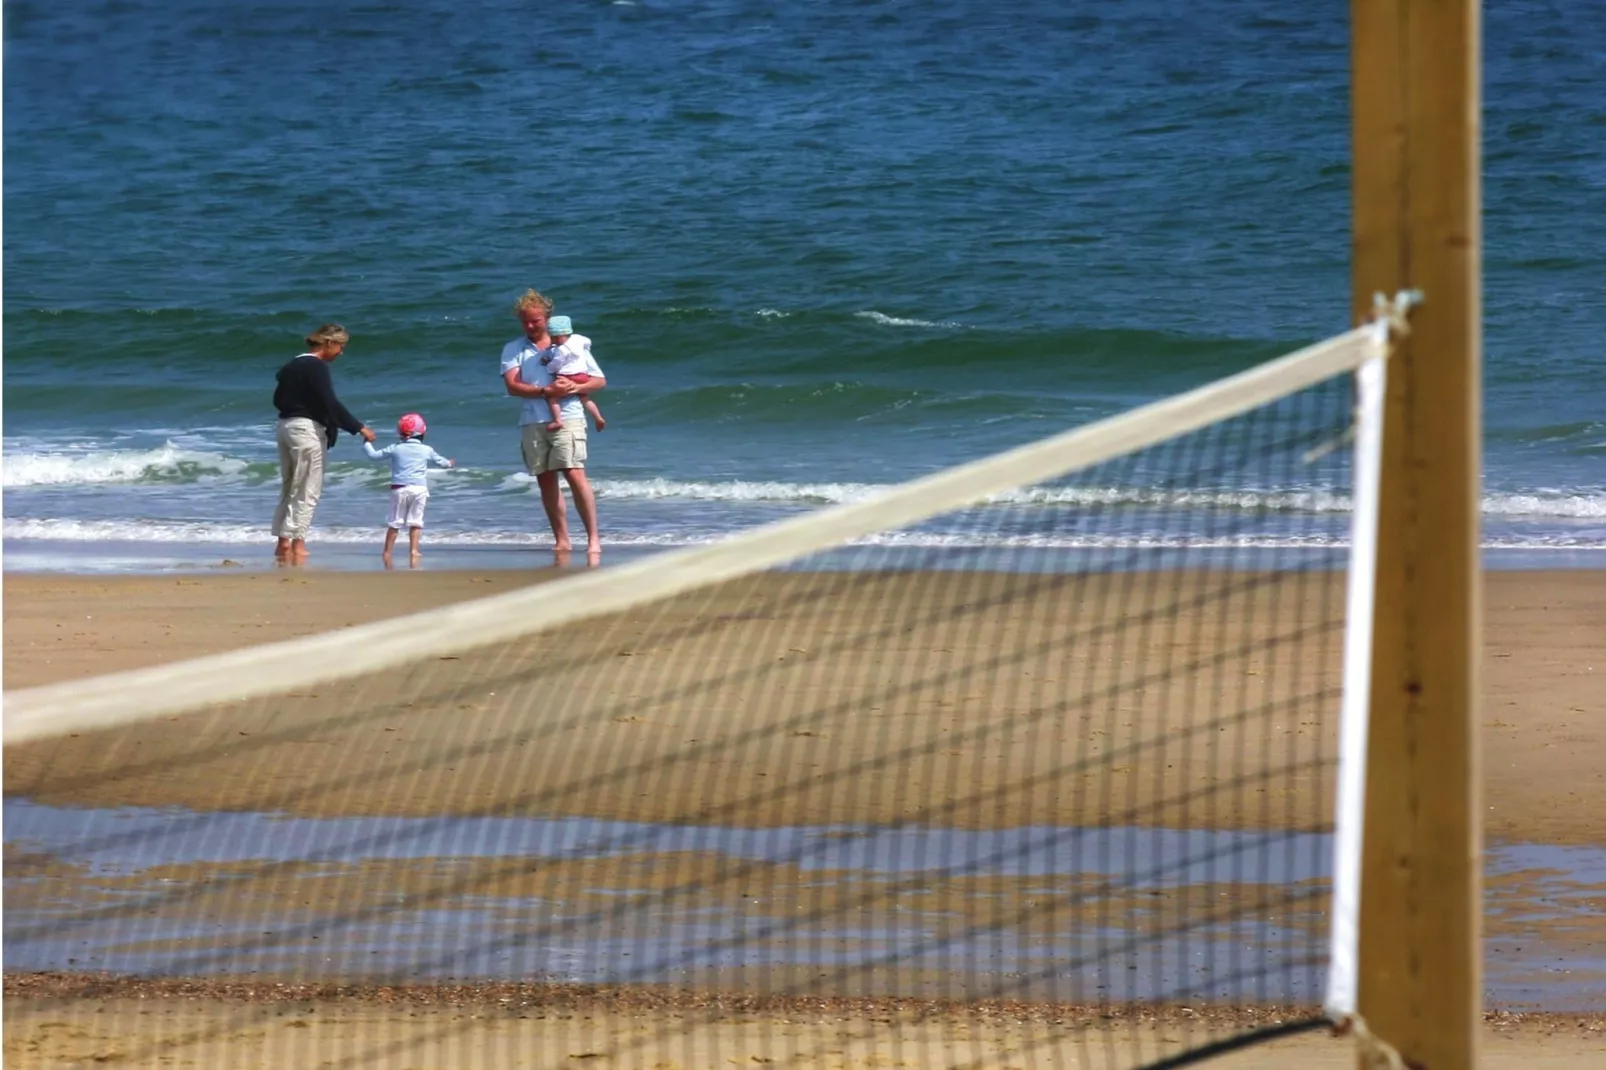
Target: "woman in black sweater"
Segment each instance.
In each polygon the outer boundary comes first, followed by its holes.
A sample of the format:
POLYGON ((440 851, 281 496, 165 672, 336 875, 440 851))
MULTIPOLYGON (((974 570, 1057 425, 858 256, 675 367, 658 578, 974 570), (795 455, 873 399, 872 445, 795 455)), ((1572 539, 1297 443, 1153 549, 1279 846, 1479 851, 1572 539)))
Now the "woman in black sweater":
POLYGON ((277 539, 275 558, 299 562, 307 557, 305 542, 321 492, 327 450, 333 446, 341 429, 360 436, 372 443, 375 434, 345 408, 334 392, 328 364, 339 357, 350 337, 340 324, 325 324, 306 338, 308 349, 279 368, 273 402, 278 412, 276 434, 281 470, 281 492, 273 523, 273 533, 277 539))

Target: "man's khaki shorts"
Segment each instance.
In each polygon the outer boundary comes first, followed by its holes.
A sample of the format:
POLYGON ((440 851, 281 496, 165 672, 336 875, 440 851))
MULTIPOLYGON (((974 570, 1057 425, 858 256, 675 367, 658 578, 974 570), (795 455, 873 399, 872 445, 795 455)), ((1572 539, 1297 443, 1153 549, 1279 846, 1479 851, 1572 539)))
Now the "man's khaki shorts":
POLYGON ((525 424, 521 429, 521 452, 528 474, 537 475, 545 472, 573 469, 584 469, 587 456, 587 433, 583 417, 555 431, 549 431, 544 424, 525 424))

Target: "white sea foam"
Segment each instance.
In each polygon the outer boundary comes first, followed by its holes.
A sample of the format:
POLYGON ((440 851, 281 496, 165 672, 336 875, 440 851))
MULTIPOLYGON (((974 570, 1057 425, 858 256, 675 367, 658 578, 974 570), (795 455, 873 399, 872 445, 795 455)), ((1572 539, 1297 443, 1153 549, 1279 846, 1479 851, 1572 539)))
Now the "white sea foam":
MULTIPOLYGON (((253 464, 239 457, 170 440, 160 446, 142 449, 100 449, 90 443, 54 442, 41 450, 32 443, 11 445, 0 459, 0 485, 7 489, 95 487, 146 482, 169 484, 255 483, 271 476, 269 460, 253 464)), ((1342 514, 1351 509, 1348 495, 1317 488, 1274 490, 1165 489, 1133 485, 1023 487, 984 498, 989 505, 1168 509, 1307 514, 1342 514)), ((613 480, 595 479, 598 496, 606 500, 817 506, 859 501, 888 489, 890 484, 842 481, 792 482, 777 480, 613 480)), ((1530 491, 1487 493, 1482 506, 1485 517, 1510 521, 1606 521, 1606 488, 1578 490, 1543 488, 1530 491)), ((475 486, 533 492, 534 479, 521 472, 500 476, 494 469, 461 468, 431 471, 431 482, 468 488, 475 486)), ((330 465, 328 486, 382 484, 383 466, 358 457, 330 465)))
POLYGON ((1510 518, 1553 518, 1606 519, 1606 490, 1590 494, 1569 493, 1557 490, 1549 490, 1533 493, 1498 493, 1485 496, 1482 509, 1486 515, 1510 518))
MULTIPOLYGON (((77 543, 240 544, 265 544, 272 541, 264 524, 235 524, 219 522, 186 522, 151 520, 84 520, 6 517, 2 528, 5 540, 77 543)), ((550 536, 542 532, 480 529, 457 531, 443 525, 429 529, 430 544, 474 546, 537 546, 550 544, 550 536)), ((627 534, 609 532, 609 543, 624 546, 676 546, 696 542, 714 542, 725 536, 712 534, 689 536, 666 533, 627 534)), ((378 525, 355 527, 320 524, 313 532, 317 543, 356 544, 377 542, 378 525)))
POLYGON ((222 454, 183 448, 170 441, 159 447, 141 450, 106 450, 27 452, 8 450, 0 461, 0 484, 7 488, 128 483, 151 479, 193 478, 197 480, 238 474, 246 468, 248 462, 222 454))
POLYGON ((596 489, 599 498, 621 501, 683 500, 687 501, 822 504, 834 504, 862 499, 887 489, 885 485, 849 483, 789 483, 773 481, 740 481, 718 482, 651 479, 647 480, 597 480, 596 489))
MULTIPOLYGON (((129 520, 81 520, 34 518, 5 519, 3 527, 6 540, 116 543, 265 544, 271 541, 265 524, 234 524, 215 522, 189 522, 129 520)), ((317 542, 342 543, 374 542, 377 526, 349 527, 319 525, 313 534, 317 542)), ((493 544, 514 544, 537 541, 534 534, 507 532, 503 533, 469 533, 459 538, 470 542, 481 541, 493 544)), ((439 537, 431 530, 431 541, 454 538, 449 534, 439 537)))
MULTIPOLYGON (((184 522, 121 520, 89 520, 9 517, 4 520, 3 531, 5 539, 77 542, 225 543, 261 543, 269 540, 264 525, 242 525, 207 522, 184 522)), ((371 540, 373 532, 367 531, 365 536, 371 540)), ((321 528, 318 535, 323 538, 325 533, 321 528)))
MULTIPOLYGON (((278 479, 276 461, 268 457, 254 462, 224 453, 192 448, 180 442, 168 441, 163 446, 145 449, 105 449, 86 444, 54 443, 46 450, 7 449, 0 461, 4 489, 51 487, 61 489, 147 482, 173 485, 231 483, 243 485, 278 479)), ((388 470, 384 464, 351 454, 326 466, 326 487, 383 485, 388 470)), ((495 474, 468 465, 450 469, 432 468, 428 474, 431 484, 457 484, 476 481, 495 474)))
POLYGON ((859 318, 863 318, 884 326, 936 328, 949 329, 961 329, 965 326, 960 323, 949 321, 941 322, 891 316, 875 310, 864 310, 854 314, 859 318))
MULTIPOLYGON (((1285 490, 1172 490, 1140 487, 1053 486, 1020 488, 986 497, 987 504, 1107 507, 1133 506, 1228 511, 1332 514, 1347 513, 1352 506, 1349 495, 1321 489, 1285 490)), ((890 489, 891 485, 853 482, 794 483, 779 481, 679 481, 659 478, 646 480, 596 480, 598 497, 615 500, 671 500, 725 502, 832 504, 861 500, 890 489)), ((1485 514, 1510 519, 1606 519, 1606 491, 1590 494, 1547 491, 1532 493, 1495 493, 1484 497, 1485 514)), ((521 472, 503 482, 508 487, 535 482, 521 472)))
MULTIPOLYGON (((1221 537, 1187 537, 1148 532, 1097 534, 1004 534, 983 532, 901 531, 872 535, 844 544, 844 548, 882 548, 908 550, 1073 550, 1340 549, 1348 544, 1341 534, 1306 533, 1289 535, 1261 533, 1221 537)), ((264 545, 269 541, 263 526, 210 522, 188 522, 11 518, 4 520, 3 534, 7 541, 114 544, 264 545)), ((543 547, 551 542, 545 532, 485 529, 455 530, 442 526, 430 529, 429 542, 434 545, 469 547, 543 547)), ((1484 540, 1485 549, 1536 551, 1606 551, 1606 542, 1597 534, 1501 535, 1484 540)), ((621 547, 660 548, 718 543, 734 534, 703 531, 630 532, 609 530, 607 544, 621 547)), ((316 531, 316 542, 336 544, 375 543, 375 527, 320 526, 316 531)))

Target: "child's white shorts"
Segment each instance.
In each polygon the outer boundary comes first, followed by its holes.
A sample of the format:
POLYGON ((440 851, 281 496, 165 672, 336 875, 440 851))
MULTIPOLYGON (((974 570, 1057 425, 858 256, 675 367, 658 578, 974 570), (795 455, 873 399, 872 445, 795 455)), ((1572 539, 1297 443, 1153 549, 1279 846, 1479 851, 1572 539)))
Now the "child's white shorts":
POLYGON ((425 509, 429 494, 428 488, 420 486, 392 487, 390 494, 390 508, 388 527, 393 529, 412 528, 422 528, 425 509))

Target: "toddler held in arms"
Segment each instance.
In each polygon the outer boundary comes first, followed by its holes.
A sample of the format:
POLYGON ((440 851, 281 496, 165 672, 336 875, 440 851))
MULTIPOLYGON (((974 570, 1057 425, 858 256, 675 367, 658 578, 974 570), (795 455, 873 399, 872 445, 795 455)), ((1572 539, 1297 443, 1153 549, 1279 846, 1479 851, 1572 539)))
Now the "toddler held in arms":
MULTIPOLYGON (((588 383, 591 377, 586 370, 591 341, 587 336, 574 334, 570 316, 552 316, 548 322, 548 329, 553 345, 549 352, 541 357, 541 363, 547 366, 554 378, 565 377, 579 384, 588 383)), ((590 415, 597 431, 602 432, 607 424, 598 406, 589 394, 581 394, 582 405, 590 415)), ((560 409, 561 398, 549 397, 547 401, 552 417, 546 426, 549 431, 561 430, 560 409)))
POLYGON ((410 563, 416 566, 419 561, 424 512, 428 498, 427 471, 431 462, 450 469, 455 463, 442 456, 423 441, 427 428, 423 417, 416 413, 407 413, 398 420, 397 428, 401 441, 377 450, 370 441, 364 443, 365 452, 373 459, 389 459, 391 467, 390 492, 390 510, 383 552, 384 562, 388 567, 399 530, 405 526, 409 531, 410 563))

